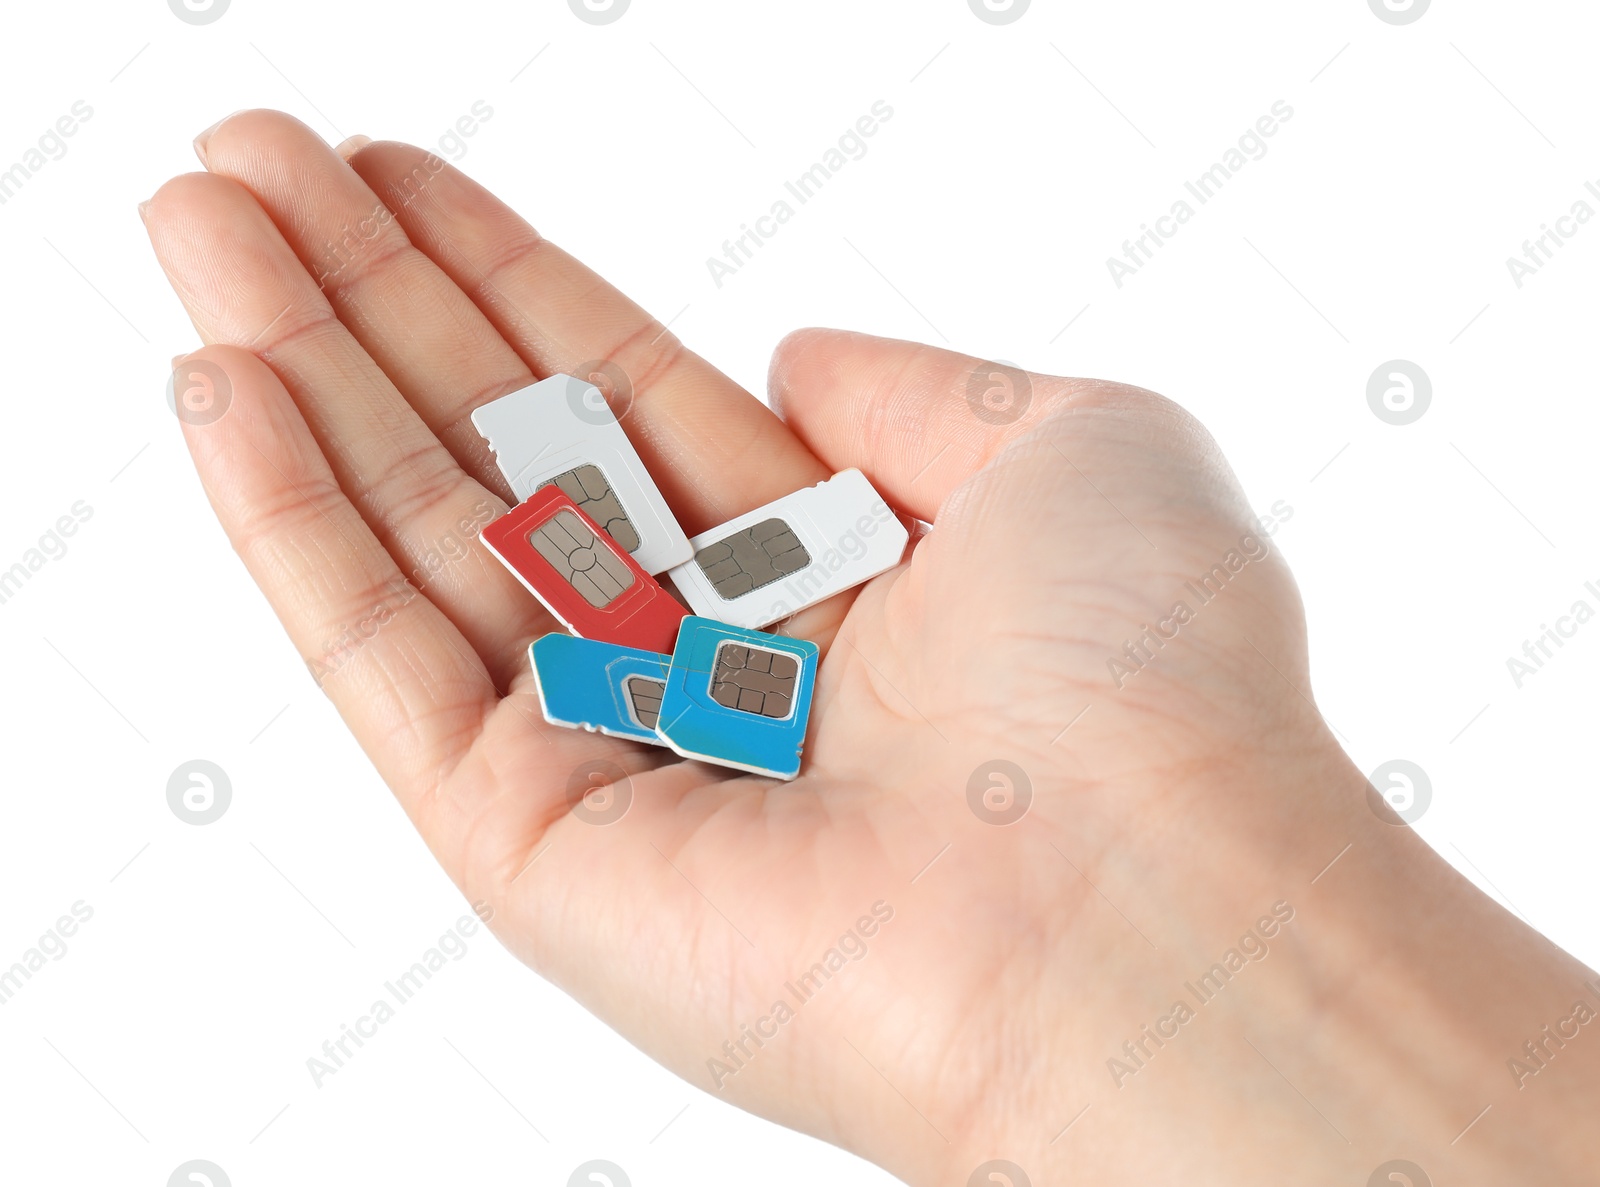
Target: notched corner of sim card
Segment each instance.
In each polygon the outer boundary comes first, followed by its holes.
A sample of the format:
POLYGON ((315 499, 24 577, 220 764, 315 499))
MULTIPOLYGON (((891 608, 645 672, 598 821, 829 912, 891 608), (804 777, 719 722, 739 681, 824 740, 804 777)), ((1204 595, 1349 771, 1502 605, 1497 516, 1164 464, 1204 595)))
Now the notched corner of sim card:
POLYGON ((665 685, 668 656, 583 637, 552 632, 530 644, 530 658, 542 712, 552 724, 658 745, 663 744, 655 732, 653 717, 659 715, 659 699, 652 691, 665 685))
POLYGON ((538 698, 542 716, 551 724, 574 728, 584 728, 580 722, 562 720, 553 709, 550 696, 555 690, 555 681, 559 680, 560 652, 564 646, 560 640, 573 638, 563 632, 550 632, 535 639, 528 645, 528 657, 536 694, 538 698))
POLYGON ((509 442, 520 438, 527 426, 530 395, 540 385, 536 383, 509 392, 473 409, 469 415, 475 430, 497 454, 509 442))
POLYGON ((494 453, 498 467, 519 498, 526 498, 533 486, 528 477, 552 449, 550 429, 551 413, 579 398, 585 383, 570 376, 556 375, 514 390, 472 410, 470 417, 475 429, 494 453), (576 384, 580 389, 577 393, 569 386, 576 384))
POLYGON ((497 465, 519 499, 528 500, 539 487, 551 483, 563 484, 572 500, 596 518, 652 576, 687 561, 693 550, 648 470, 598 385, 569 375, 555 375, 483 405, 472 413, 473 424, 489 443, 497 465))

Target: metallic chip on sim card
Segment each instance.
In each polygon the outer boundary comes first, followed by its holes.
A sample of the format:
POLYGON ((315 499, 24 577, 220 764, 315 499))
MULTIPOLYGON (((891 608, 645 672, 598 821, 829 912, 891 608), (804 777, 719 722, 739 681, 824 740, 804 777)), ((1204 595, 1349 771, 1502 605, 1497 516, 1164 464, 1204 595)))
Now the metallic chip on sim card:
POLYGON ((812 559, 791 527, 780 518, 768 518, 753 526, 733 532, 697 550, 693 558, 720 598, 730 601, 754 590, 761 589, 809 565, 812 559))
POLYGON ((861 583, 897 565, 902 557, 910 535, 861 472, 852 468, 810 488, 797 491, 692 539, 693 559, 672 569, 670 576, 697 615, 758 629, 861 583))
POLYGON ((526 500, 538 489, 553 483, 606 531, 648 574, 657 574, 689 560, 693 550, 620 424, 616 421, 598 387, 568 375, 555 375, 479 407, 471 414, 474 425, 496 454, 497 464, 519 500, 526 500))
POLYGON ((791 779, 798 774, 818 661, 818 647, 810 641, 765 633, 693 616, 684 619, 670 662, 655 729, 669 746, 683 756, 782 779, 791 779))
POLYGON ((530 532, 528 538, 535 549, 592 607, 603 608, 611 604, 635 583, 634 575, 618 554, 601 542, 597 531, 591 531, 575 508, 559 511, 530 532))
POLYGON ((712 699, 725 708, 769 718, 786 719, 793 705, 800 665, 795 656, 733 642, 725 642, 717 649, 710 688, 712 699))
POLYGON ((658 653, 670 652, 686 610, 671 595, 567 496, 558 485, 539 488, 525 502, 486 526, 480 535, 484 543, 568 629, 581 636, 658 653))
POLYGON ((574 504, 592 519, 626 551, 633 554, 640 546, 641 542, 638 534, 602 470, 597 465, 585 464, 556 477, 544 485, 556 485, 573 500, 574 504))
MULTIPOLYGON (((665 687, 665 666, 660 680, 641 675, 630 675, 623 680, 622 687, 626 704, 631 716, 639 725, 653 733, 659 720, 659 715, 665 687)), ((655 740, 660 744, 660 739, 656 735, 655 740)))

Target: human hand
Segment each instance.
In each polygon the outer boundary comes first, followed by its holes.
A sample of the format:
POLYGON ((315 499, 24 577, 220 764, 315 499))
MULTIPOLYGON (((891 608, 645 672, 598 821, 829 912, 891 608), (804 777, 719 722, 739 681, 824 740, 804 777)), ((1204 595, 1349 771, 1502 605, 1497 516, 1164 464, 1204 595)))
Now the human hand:
POLYGON ((1444 1182, 1490 1182, 1507 1165, 1553 1180, 1594 1153, 1560 1109, 1599 1106, 1600 1039, 1554 1063, 1539 1102, 1507 1088, 1504 1060, 1577 997, 1585 970, 1481 898, 1408 832, 1369 810, 1366 788, 1310 700, 1304 622, 1291 578, 1206 432, 1174 403, 1121 385, 1012 373, 1009 406, 969 402, 996 369, 948 351, 824 330, 791 335, 774 355, 771 412, 485 191, 424 151, 391 142, 348 145, 349 162, 288 116, 256 111, 230 117, 197 142, 208 173, 173 178, 143 211, 158 257, 206 343, 180 370, 219 368, 229 401, 221 416, 188 416, 183 427, 212 506, 293 641, 447 872, 521 958, 692 1084, 862 1154, 914 1183, 961 1184, 987 1159, 1014 1161, 1036 1182, 1359 1183, 1384 1159, 1409 1156, 1444 1182), (528 670, 527 645, 554 622, 472 537, 511 494, 468 418, 473 408, 549 373, 589 370, 600 360, 632 379, 621 422, 690 535, 851 465, 863 469, 896 510, 934 525, 896 570, 784 626, 825 646, 800 778, 779 785, 543 722, 528 670), (1247 931, 1264 947, 1157 1046, 1127 1053, 1247 931), (596 769, 626 773, 574 809, 596 769), (1497 1107, 1460 1145, 1450 1141, 1486 1101, 1497 1107), (357 623, 373 624, 358 646, 335 645, 357 623), (466 538, 467 550, 441 563, 441 542, 466 538))

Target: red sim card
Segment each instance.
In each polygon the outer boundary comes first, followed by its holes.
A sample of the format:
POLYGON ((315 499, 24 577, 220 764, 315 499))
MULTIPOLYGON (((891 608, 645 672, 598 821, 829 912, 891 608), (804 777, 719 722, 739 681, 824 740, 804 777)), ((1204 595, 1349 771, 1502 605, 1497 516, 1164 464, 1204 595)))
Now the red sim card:
POLYGON ((687 610, 670 595, 555 484, 535 490, 528 499, 481 530, 481 540, 568 629, 578 636, 670 655, 687 610))

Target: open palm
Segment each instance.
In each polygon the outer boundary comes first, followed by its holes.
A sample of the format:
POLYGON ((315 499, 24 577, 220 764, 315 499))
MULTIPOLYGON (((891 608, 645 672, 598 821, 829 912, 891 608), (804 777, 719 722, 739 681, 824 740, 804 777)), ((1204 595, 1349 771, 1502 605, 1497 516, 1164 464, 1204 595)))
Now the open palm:
MULTIPOLYGON (((179 411, 207 492, 228 534, 314 673, 456 884, 494 909, 493 928, 517 954, 688 1081, 928 1182, 959 1182, 983 1158, 1044 1159, 1074 1114, 1113 1091, 1104 1060, 1165 1002, 1166 984, 1216 956, 1219 929, 1243 929, 1281 898, 1282 868, 1314 872, 1331 854, 1309 817, 1349 812, 1312 794, 1285 810, 1273 776, 1344 767, 1306 695, 1303 625, 1293 586, 1206 434, 1174 405, 1131 387, 1026 375, 932 348, 825 330, 793 334, 776 352, 770 411, 481 188, 421 149, 385 142, 346 146, 348 161, 289 116, 253 111, 229 118, 198 142, 208 172, 172 179, 143 211, 158 257, 206 343, 177 373, 211 393, 203 412, 179 411), (485 402, 556 371, 609 374, 624 427, 690 535, 851 466, 863 469, 898 512, 933 525, 898 569, 783 626, 825 646, 800 778, 782 785, 543 722, 526 652, 553 620, 473 538, 510 495, 468 414, 485 402)), ((1260 1106, 1289 1133, 1319 1124, 1288 1096, 1260 1106)))

